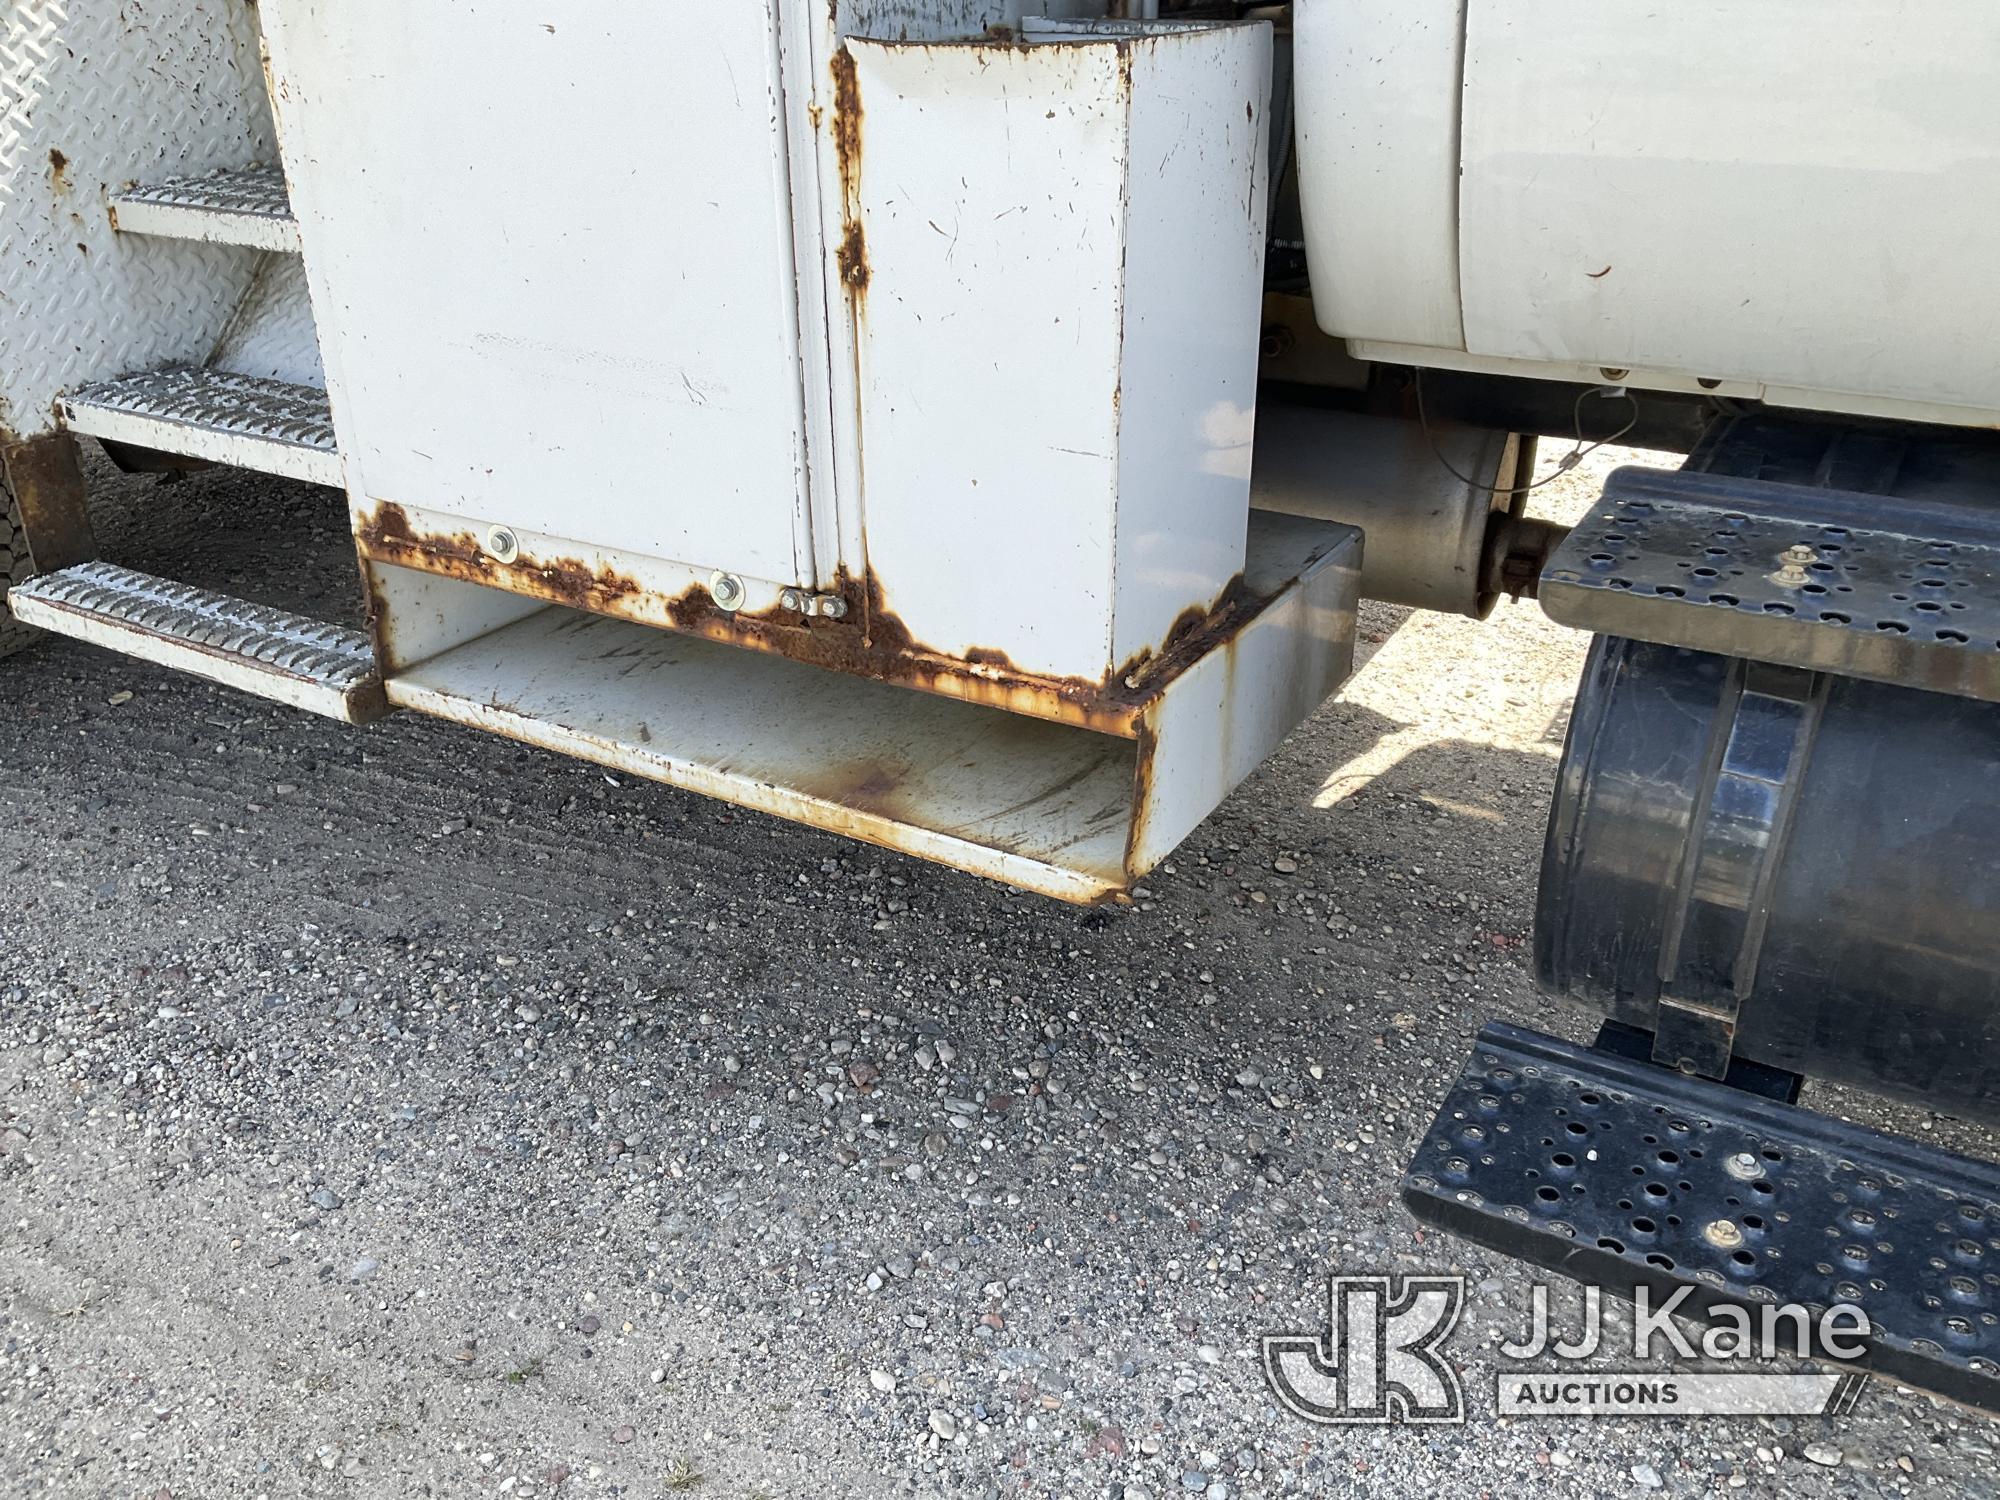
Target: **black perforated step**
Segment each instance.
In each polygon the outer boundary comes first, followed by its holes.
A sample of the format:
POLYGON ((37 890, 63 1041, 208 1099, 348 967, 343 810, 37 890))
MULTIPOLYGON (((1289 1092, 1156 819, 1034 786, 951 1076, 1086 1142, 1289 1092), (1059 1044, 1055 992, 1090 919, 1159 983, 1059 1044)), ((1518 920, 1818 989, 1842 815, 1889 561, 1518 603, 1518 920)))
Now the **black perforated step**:
POLYGON ((1404 1184, 1404 1200, 1418 1218, 1473 1241, 1629 1298, 1644 1284, 1658 1301, 1687 1285, 1689 1312, 1796 1302, 1817 1310, 1848 1302, 1865 1310, 1873 1327, 1862 1368, 1987 1409, 2000 1411, 2000 1168, 1665 1069, 1497 1023, 1488 1026, 1420 1147, 1404 1184))

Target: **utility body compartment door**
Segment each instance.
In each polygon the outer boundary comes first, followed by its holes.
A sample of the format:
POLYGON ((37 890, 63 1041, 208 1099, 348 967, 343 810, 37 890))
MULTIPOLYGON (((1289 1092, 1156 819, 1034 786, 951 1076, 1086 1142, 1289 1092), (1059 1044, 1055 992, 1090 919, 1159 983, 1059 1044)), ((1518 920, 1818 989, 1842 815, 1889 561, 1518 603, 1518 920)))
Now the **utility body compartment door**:
POLYGON ((577 544, 571 551, 609 565, 634 557, 655 588, 672 580, 646 559, 785 584, 811 583, 787 125, 773 13, 768 3, 733 3, 701 10, 627 0, 538 11, 495 0, 429 6, 398 0, 266 0, 262 8, 282 150, 305 253, 351 500, 358 512, 382 502, 577 544))

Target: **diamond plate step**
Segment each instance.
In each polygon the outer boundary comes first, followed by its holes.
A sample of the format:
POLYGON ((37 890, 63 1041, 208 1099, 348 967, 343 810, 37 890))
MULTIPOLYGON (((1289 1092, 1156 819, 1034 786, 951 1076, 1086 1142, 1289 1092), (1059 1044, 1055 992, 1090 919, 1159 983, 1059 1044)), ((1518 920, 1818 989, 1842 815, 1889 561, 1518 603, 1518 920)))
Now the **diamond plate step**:
POLYGON ((388 711, 371 644, 363 633, 93 560, 14 585, 6 599, 15 619, 56 634, 65 635, 346 722, 362 724, 388 711))
POLYGON ((1486 1027, 1409 1168, 1402 1195, 1416 1218, 1474 1242, 1629 1298, 1645 1285, 1656 1308, 1680 1286, 1693 1289, 1680 1306, 1690 1314, 1794 1302, 1816 1310, 1847 1302, 1863 1309, 1872 1326, 1861 1368, 1989 1410, 2000 1410, 2000 1167, 1849 1124, 1779 1101, 1495 1022, 1486 1027))
POLYGON ((326 395, 322 389, 211 369, 176 367, 86 387, 62 399, 62 412, 71 431, 136 446, 338 487, 344 483, 326 395))
POLYGON ((280 167, 253 168, 176 177, 127 189, 111 196, 112 221, 120 232, 247 246, 268 251, 295 253, 299 250, 298 230, 290 208, 286 184, 280 167))

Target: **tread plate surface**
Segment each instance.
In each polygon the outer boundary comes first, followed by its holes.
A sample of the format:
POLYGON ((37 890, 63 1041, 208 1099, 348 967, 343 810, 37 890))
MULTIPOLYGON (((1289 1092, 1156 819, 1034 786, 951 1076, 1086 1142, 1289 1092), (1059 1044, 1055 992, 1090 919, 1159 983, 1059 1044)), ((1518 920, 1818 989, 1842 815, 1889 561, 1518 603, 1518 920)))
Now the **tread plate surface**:
POLYGON ((335 717, 357 722, 382 712, 382 691, 371 644, 364 633, 94 560, 16 584, 7 597, 10 608, 22 621, 335 717))
POLYGON ((140 185, 113 195, 112 206, 120 231, 239 245, 282 252, 297 251, 299 242, 282 169, 270 166, 180 176, 140 185))
POLYGON ((86 387, 64 399, 63 411, 71 430, 87 435, 336 486, 343 480, 326 393, 319 388, 207 368, 174 367, 86 387))

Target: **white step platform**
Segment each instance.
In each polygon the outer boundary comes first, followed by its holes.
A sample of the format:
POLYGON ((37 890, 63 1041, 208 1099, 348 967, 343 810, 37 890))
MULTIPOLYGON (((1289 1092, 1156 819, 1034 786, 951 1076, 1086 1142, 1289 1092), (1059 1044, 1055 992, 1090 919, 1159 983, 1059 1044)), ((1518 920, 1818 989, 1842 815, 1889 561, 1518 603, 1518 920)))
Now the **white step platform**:
POLYGON ((210 368, 174 367, 86 387, 62 399, 63 418, 72 432, 130 445, 337 487, 344 483, 326 392, 316 387, 210 368))
POLYGON ((1074 727, 794 661, 377 562, 370 573, 391 630, 404 618, 440 648, 385 681, 389 702, 1082 904, 1122 899, 1351 671, 1362 534, 1339 524, 1253 514, 1242 601, 1206 639, 1206 650, 1171 663, 1104 717, 1112 732, 1074 727))
POLYGON ((363 633, 93 560, 14 585, 6 599, 15 619, 52 633, 68 636, 346 722, 362 724, 387 711, 372 647, 363 633))
POLYGON ((298 253, 299 237, 281 168, 271 166, 176 177, 127 189, 110 196, 113 220, 119 232, 244 246, 279 253, 298 253))

